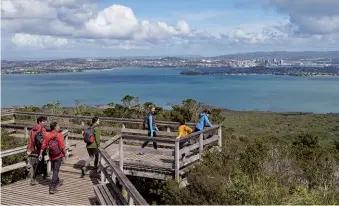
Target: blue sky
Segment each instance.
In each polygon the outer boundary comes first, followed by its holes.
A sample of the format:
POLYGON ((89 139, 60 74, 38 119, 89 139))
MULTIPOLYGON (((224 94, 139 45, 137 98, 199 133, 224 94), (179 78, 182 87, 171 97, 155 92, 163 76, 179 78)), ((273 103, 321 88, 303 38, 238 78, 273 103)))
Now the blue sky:
POLYGON ((151 0, 32 0, 3 0, 1 11, 1 28, 2 34, 1 47, 3 59, 82 57, 167 55, 200 55, 209 56, 243 52, 288 50, 289 51, 318 50, 322 51, 339 49, 339 8, 339 0, 194 0, 173 0, 169 1, 151 0))

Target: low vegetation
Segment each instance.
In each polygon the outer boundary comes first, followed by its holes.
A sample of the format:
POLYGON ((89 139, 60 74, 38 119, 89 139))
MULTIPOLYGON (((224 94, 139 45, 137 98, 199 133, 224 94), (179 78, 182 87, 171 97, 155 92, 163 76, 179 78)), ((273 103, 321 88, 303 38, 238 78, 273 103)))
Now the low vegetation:
MULTIPOLYGON (((216 153, 206 153, 203 162, 188 175, 189 186, 185 188, 179 188, 176 182, 170 181, 165 182, 136 178, 130 178, 148 202, 158 204, 293 204, 339 204, 339 114, 274 113, 270 112, 241 112, 224 110, 216 108, 210 108, 212 112, 210 119, 213 124, 223 123, 223 149, 216 153)), ((125 96, 120 104, 109 103, 105 108, 94 108, 76 102, 73 108, 62 108, 60 102, 45 105, 41 108, 30 106, 15 109, 22 111, 39 111, 60 114, 92 115, 125 118, 143 118, 150 101, 140 105, 139 99, 132 96, 125 96)), ((192 122, 198 121, 200 111, 206 107, 191 99, 187 99, 180 105, 174 105, 170 111, 157 107, 157 120, 177 121, 182 118, 192 122)), ((13 147, 22 144, 20 139, 11 140, 7 138, 8 134, 2 132, 1 149, 9 148, 3 144, 13 147)), ((1 179, 2 184, 18 180, 22 175, 16 175, 8 176, 8 180, 1 179)), ((17 117, 21 119, 27 119, 31 117, 17 117)))

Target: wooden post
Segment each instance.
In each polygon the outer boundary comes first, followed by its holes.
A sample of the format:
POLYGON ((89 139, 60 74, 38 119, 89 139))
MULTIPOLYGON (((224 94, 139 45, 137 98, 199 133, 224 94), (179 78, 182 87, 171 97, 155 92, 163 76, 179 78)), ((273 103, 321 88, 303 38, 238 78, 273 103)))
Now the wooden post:
POLYGON ((167 132, 171 132, 171 131, 170 127, 167 127, 167 132))
POLYGON ((82 129, 81 133, 84 134, 85 127, 83 126, 85 125, 83 120, 82 122, 81 120, 81 126, 83 127, 83 131, 82 129))
POLYGON ((100 170, 101 174, 100 172, 101 180, 101 184, 104 184, 105 182, 105 175, 103 171, 104 169, 104 159, 100 156, 99 162, 101 163, 99 163, 101 167, 101 172, 100 170))
POLYGON ((218 131, 218 138, 219 136, 218 143, 219 147, 222 147, 222 126, 219 126, 218 131))
POLYGON ((50 175, 51 171, 51 161, 49 160, 49 156, 47 156, 48 160, 47 161, 47 174, 50 175))
POLYGON ((117 183, 116 176, 114 172, 112 172, 112 179, 115 184, 117 183))
POLYGON ((202 132, 199 136, 199 159, 201 160, 203 152, 203 144, 204 136, 202 132))
POLYGON ((123 141, 123 137, 121 137, 119 141, 119 165, 122 172, 124 171, 123 168, 123 163, 124 165, 123 160, 124 156, 123 155, 123 145, 124 145, 123 141))
POLYGON ((69 152, 70 154, 69 149, 69 144, 68 137, 68 133, 66 133, 64 138, 65 138, 64 142, 65 144, 66 150, 67 148, 65 158, 67 160, 69 156, 69 152))
POLYGON ((27 127, 24 128, 25 134, 25 139, 27 140, 29 138, 28 131, 27 127))
POLYGON ((128 201, 129 205, 134 205, 134 201, 132 197, 131 198, 130 194, 128 194, 128 201))
POLYGON ((180 156, 179 158, 180 152, 179 147, 180 143, 181 142, 177 141, 175 143, 175 182, 176 180, 179 184, 180 182, 180 176, 179 172, 180 166, 180 156))

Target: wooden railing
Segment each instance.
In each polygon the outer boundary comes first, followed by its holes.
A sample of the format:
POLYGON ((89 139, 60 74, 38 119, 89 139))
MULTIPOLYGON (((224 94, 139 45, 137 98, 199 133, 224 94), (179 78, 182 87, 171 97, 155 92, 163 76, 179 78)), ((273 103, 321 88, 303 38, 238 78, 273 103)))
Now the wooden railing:
MULTIPOLYGON (((70 115, 58 114, 37 113, 33 112, 21 112, 13 111, 11 114, 8 110, 7 112, 1 114, 2 117, 8 116, 6 117, 12 116, 11 120, 1 122, 1 127, 6 128, 17 129, 25 131, 25 136, 28 136, 28 130, 32 128, 32 125, 36 125, 36 121, 26 120, 21 120, 16 117, 21 116, 32 116, 36 117, 41 115, 47 117, 69 119, 75 119, 80 121, 82 123, 76 124, 70 122, 64 123, 62 121, 58 122, 60 127, 67 129, 71 131, 75 129, 77 132, 75 133, 71 132, 70 137, 77 139, 82 139, 82 135, 78 134, 79 130, 83 130, 88 127, 85 123, 86 120, 91 120, 91 116, 70 115)), ((125 129, 125 133, 134 134, 138 134, 147 135, 147 130, 138 129, 132 128, 126 128, 126 126, 141 125, 143 124, 143 120, 141 119, 112 118, 113 117, 99 117, 102 122, 120 123, 122 127, 111 127, 102 125, 101 127, 102 131, 110 132, 121 133, 121 129, 125 129)), ((176 122, 162 121, 157 121, 156 123, 161 129, 165 129, 165 131, 158 131, 157 134, 158 136, 171 137, 176 137, 178 132, 175 132, 179 125, 180 124, 176 122)), ((111 139, 109 136, 103 136, 101 139, 104 141, 111 139)), ((193 123, 186 123, 190 126, 196 125, 193 123)))
POLYGON ((113 161, 108 153, 101 147, 99 148, 100 160, 99 166, 101 173, 101 184, 105 184, 110 183, 113 189, 114 195, 112 194, 119 205, 135 205, 133 204, 142 205, 149 205, 146 201, 137 190, 124 173, 118 165, 113 161), (125 191, 128 194, 124 195, 125 191))
MULTIPOLYGON (((173 158, 173 163, 162 163, 162 168, 174 169, 174 177, 177 182, 181 182, 180 176, 182 169, 202 159, 204 149, 209 146, 217 142, 217 144, 220 148, 222 145, 222 128, 219 124, 201 131, 193 133, 185 137, 178 139, 158 137, 156 138, 145 136, 124 134, 124 129, 121 137, 122 141, 119 141, 119 165, 121 170, 125 169, 124 168, 124 150, 160 155, 169 156, 173 158), (130 142, 142 144, 145 141, 160 143, 167 145, 169 149, 165 150, 158 150, 146 148, 134 147, 124 146, 124 142, 130 142), (183 154, 185 154, 184 158, 181 158, 183 154)), ((142 164, 149 166, 155 166, 151 163, 143 162, 142 164)))
MULTIPOLYGON (((13 155, 22 153, 27 152, 27 146, 21 146, 23 147, 18 147, 13 149, 5 150, 0 152, 0 163, 1 173, 9 172, 10 171, 21 168, 26 167, 28 162, 23 161, 21 162, 10 165, 8 165, 4 167, 2 167, 2 159, 5 157, 13 155)), ((70 145, 68 139, 69 131, 67 130, 62 131, 63 136, 64 134, 65 140, 66 153, 65 157, 66 159, 70 156, 70 152, 75 145, 75 144, 70 145)), ((50 173, 51 171, 51 163, 48 159, 47 164, 47 172, 50 173)), ((47 155, 47 160, 48 158, 48 153, 47 155)))
MULTIPOLYGON (((157 121, 157 125, 167 127, 166 131, 157 131, 157 138, 147 137, 147 130, 126 128, 126 125, 135 124, 142 124, 144 120, 138 119, 115 118, 109 117, 98 117, 103 121, 115 122, 123 124, 120 128, 101 126, 102 131, 114 131, 121 135, 122 141, 119 141, 119 165, 122 171, 124 167, 124 151, 141 151, 140 147, 132 147, 131 144, 137 144, 141 145, 144 141, 157 142, 158 146, 161 147, 168 148, 165 150, 157 150, 146 148, 148 147, 142 149, 143 153, 155 154, 169 156, 172 158, 172 162, 166 162, 160 163, 157 165, 175 172, 174 178, 179 182, 181 173, 184 168, 200 160, 205 148, 217 142, 221 148, 222 142, 221 125, 219 125, 207 128, 203 131, 193 133, 185 137, 178 139, 173 138, 177 136, 177 132, 171 132, 169 128, 175 128, 179 126, 177 122, 157 121), (185 154, 185 158, 181 158, 183 154, 185 154)), ((92 116, 85 116, 57 114, 36 113, 30 112, 6 112, 5 116, 13 116, 12 122, 18 123, 21 125, 13 124, 1 124, 2 127, 7 127, 11 128, 16 127, 23 129, 27 132, 32 127, 28 125, 34 125, 34 121, 24 121, 15 119, 16 116, 42 116, 61 118, 65 118, 83 120, 90 120, 92 116)), ((61 127, 69 129, 74 128, 83 130, 85 127, 83 122, 81 125, 71 124, 65 124, 59 123, 61 127)), ((148 166, 155 166, 152 163, 145 161, 141 164, 148 166)), ((82 139, 82 134, 70 134, 71 137, 75 136, 80 139, 82 139)), ((101 139, 107 143, 112 139, 104 136, 101 139)), ((188 123, 188 125, 196 125, 192 123, 188 123)))
MULTIPOLYGON (((92 116, 73 115, 59 114, 38 113, 32 112, 25 112, 13 111, 12 113, 15 122, 15 116, 43 116, 50 117, 63 118, 74 119, 91 120, 92 116)), ((141 125, 143 123, 143 119, 132 119, 124 118, 104 117, 100 117, 98 118, 102 121, 108 121, 112 122, 121 123, 123 128, 125 128, 124 124, 137 124, 141 125)), ((157 121, 157 125, 160 126, 168 126, 168 130, 172 127, 177 127, 178 123, 177 122, 165 121, 157 121)), ((196 124, 194 123, 187 122, 186 124, 189 126, 193 126, 196 124)), ((12 115, 9 113, 5 113, 6 117, 12 115)))

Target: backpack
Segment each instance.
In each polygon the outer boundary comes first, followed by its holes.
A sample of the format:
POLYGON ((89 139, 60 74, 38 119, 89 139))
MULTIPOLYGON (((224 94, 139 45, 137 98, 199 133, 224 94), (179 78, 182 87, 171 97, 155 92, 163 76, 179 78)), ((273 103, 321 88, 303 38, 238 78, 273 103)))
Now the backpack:
POLYGON ((84 132, 83 136, 84 138, 84 142, 88 144, 92 144, 94 141, 94 131, 92 127, 87 128, 84 132))
POLYGON ((44 135, 42 131, 42 127, 39 132, 38 131, 36 135, 35 136, 35 140, 34 138, 35 145, 38 151, 40 151, 44 140, 45 139, 44 135))
POLYGON ((144 117, 143 124, 143 128, 144 130, 148 129, 148 122, 149 114, 148 114, 144 117))
POLYGON ((49 153, 51 156, 55 156, 61 154, 62 152, 62 151, 59 146, 59 142, 57 138, 58 133, 57 131, 56 135, 51 138, 48 143, 49 153))

